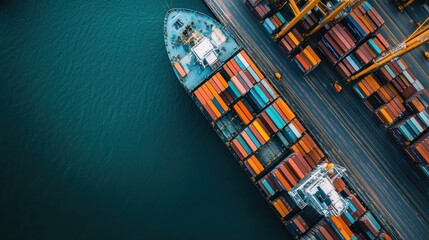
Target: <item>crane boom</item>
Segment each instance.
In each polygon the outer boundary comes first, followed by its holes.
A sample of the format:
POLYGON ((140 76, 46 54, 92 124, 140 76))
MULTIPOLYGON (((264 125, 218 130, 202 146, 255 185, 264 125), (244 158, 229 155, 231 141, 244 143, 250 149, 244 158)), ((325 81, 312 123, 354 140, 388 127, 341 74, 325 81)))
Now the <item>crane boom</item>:
POLYGON ((358 79, 368 74, 394 59, 404 54, 409 52, 418 47, 428 42, 429 42, 429 26, 428 24, 429 18, 427 18, 414 33, 413 33, 401 43, 396 46, 390 50, 385 54, 375 59, 373 63, 369 66, 348 78, 346 81, 348 83, 358 79))
POLYGON ((414 0, 409 0, 406 2, 398 5, 398 7, 397 7, 400 12, 404 11, 403 10, 414 2, 414 0))
POLYGON ((295 17, 286 25, 280 30, 281 31, 273 36, 274 40, 277 40, 282 37, 291 30, 291 28, 295 26, 304 16, 318 4, 321 0, 309 0, 307 4, 302 10, 301 12, 297 6, 295 0, 289 0, 289 4, 291 8, 295 15, 295 17))

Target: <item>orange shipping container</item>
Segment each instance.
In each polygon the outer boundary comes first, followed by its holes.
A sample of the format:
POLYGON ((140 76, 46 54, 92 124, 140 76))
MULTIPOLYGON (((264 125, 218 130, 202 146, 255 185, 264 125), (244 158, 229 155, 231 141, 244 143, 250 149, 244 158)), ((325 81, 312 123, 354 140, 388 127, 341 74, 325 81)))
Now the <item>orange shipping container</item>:
POLYGON ((284 176, 285 176, 289 183, 293 186, 294 186, 298 183, 298 179, 296 177, 289 168, 286 164, 283 164, 279 166, 279 168, 284 176))
POLYGON ((200 103, 203 105, 207 102, 206 101, 200 92, 198 88, 194 93, 200 103))
POLYGON ((283 186, 284 187, 285 187, 287 191, 290 191, 292 187, 286 179, 281 174, 279 170, 275 169, 273 172, 274 174, 283 186))
POLYGON ((206 94, 210 100, 213 99, 213 95, 208 88, 206 84, 205 84, 201 86, 201 88, 206 94))
POLYGON ((264 168, 260 162, 256 157, 257 156, 252 155, 254 156, 251 156, 250 158, 254 163, 259 170, 262 171, 264 170, 264 168))
POLYGON ((368 90, 364 85, 362 81, 361 80, 358 84, 359 87, 363 92, 366 97, 370 96, 370 94, 371 94, 368 90))
POLYGON ((223 90, 225 90, 228 86, 227 82, 225 80, 222 75, 218 72, 217 71, 216 76, 217 78, 222 85, 223 86, 223 90))
POLYGON ((227 63, 223 65, 223 69, 226 71, 229 76, 230 77, 234 76, 234 74, 229 67, 229 64, 227 63))
POLYGON ((174 65, 175 69, 178 71, 179 75, 183 78, 187 75, 183 68, 179 62, 175 62, 174 65))
POLYGON ((234 67, 236 71, 236 75, 237 74, 241 71, 242 71, 240 67, 238 66, 237 62, 233 59, 231 59, 230 62, 231 62, 233 67, 234 67))
POLYGON ((260 173, 261 171, 257 166, 253 160, 252 158, 249 158, 247 161, 251 167, 253 171, 254 171, 256 175, 260 173))
POLYGON ((214 75, 216 84, 217 84, 221 91, 224 91, 228 86, 227 82, 225 80, 222 75, 218 72, 214 75))
POLYGON ((353 233, 347 225, 341 218, 341 217, 330 216, 330 218, 332 222, 337 228, 345 239, 351 239, 353 235, 353 233))
POLYGON ((298 178, 301 179, 305 176, 304 175, 295 162, 291 159, 290 158, 287 162, 287 163, 289 166, 293 171, 298 178))
POLYGON ((300 42, 298 40, 294 35, 292 32, 290 32, 287 34, 295 45, 298 46, 300 42))
POLYGON ((228 61, 226 64, 230 70, 233 74, 234 77, 237 73, 238 73, 231 61, 228 61))
POLYGON ((286 116, 290 122, 293 118, 295 118, 295 116, 291 109, 289 107, 284 101, 282 98, 279 98, 276 102, 280 108, 286 116))
POLYGON ((207 86, 207 88, 212 96, 214 97, 218 96, 218 94, 210 82, 209 81, 207 82, 203 85, 207 86))
POLYGON ((306 153, 307 153, 311 150, 310 147, 311 146, 309 146, 305 143, 304 139, 300 139, 302 140, 298 141, 298 143, 304 151, 306 153))
POLYGON ((210 102, 210 99, 205 92, 204 90, 203 92, 203 89, 201 87, 196 90, 197 91, 198 91, 204 99, 205 101, 206 104, 209 100, 210 102))
POLYGON ((258 132, 259 132, 262 137, 265 141, 268 141, 270 138, 267 132, 262 126, 258 119, 257 120, 253 122, 253 124, 258 132))
POLYGON ((312 66, 318 65, 317 64, 317 62, 306 48, 305 50, 304 48, 303 52, 304 56, 309 60, 312 66))
POLYGON ((285 212, 284 211, 280 206, 278 201, 277 201, 273 203, 273 205, 281 216, 283 218, 288 214, 285 212))
POLYGON ((243 122, 244 123, 247 125, 250 121, 240 108, 238 105, 238 104, 234 105, 233 107, 237 114, 243 122))
POLYGON ((241 109, 248 119, 252 120, 253 118, 253 116, 250 112, 246 106, 242 101, 240 101, 237 103, 241 109))
POLYGON ((319 57, 312 47, 308 47, 308 50, 312 56, 316 61, 318 63, 322 62, 321 61, 320 57, 319 57))
POLYGON ((252 60, 244 50, 243 50, 240 52, 245 59, 249 65, 254 65, 254 62, 252 60))
POLYGON ((290 148, 296 153, 298 153, 302 155, 305 155, 306 153, 302 147, 297 143, 295 144, 290 148))

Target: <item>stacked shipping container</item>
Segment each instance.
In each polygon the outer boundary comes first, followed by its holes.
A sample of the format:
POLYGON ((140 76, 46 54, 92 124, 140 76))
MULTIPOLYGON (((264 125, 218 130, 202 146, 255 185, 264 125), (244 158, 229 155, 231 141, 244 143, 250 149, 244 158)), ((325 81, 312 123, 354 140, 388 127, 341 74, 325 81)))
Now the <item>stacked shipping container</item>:
MULTIPOLYGON (((292 58, 292 60, 304 74, 307 74, 316 68, 321 62, 320 58, 311 46, 302 47, 304 39, 298 28, 294 28, 277 42, 279 46, 287 56, 292 58)), ((261 22, 264 28, 268 33, 271 36, 278 32, 288 21, 282 11, 278 11, 275 7, 270 6, 269 1, 260 1, 247 0, 246 5, 255 15, 261 22), (269 11, 260 11, 261 7, 269 11)), ((310 23, 315 24, 316 15, 309 14, 303 19, 307 19, 307 26, 310 27, 310 23)))
POLYGON ((287 56, 291 56, 292 53, 303 43, 304 39, 300 32, 296 29, 298 28, 294 28, 282 38, 281 39, 278 43, 279 46, 287 56))
POLYGON ((425 109, 421 112, 416 114, 409 117, 397 123, 392 126, 388 130, 397 143, 403 146, 408 145, 424 133, 424 132, 429 126, 429 114, 425 109))
POLYGON ((356 73, 361 69, 366 66, 370 64, 377 56, 388 49, 389 45, 381 34, 377 34, 375 37, 371 38, 366 42, 365 42, 353 52, 348 55, 345 59, 338 63, 338 64, 335 68, 342 78, 347 78, 356 73))
POLYGON ((390 125, 400 117, 401 117, 404 112, 405 112, 405 108, 401 102, 400 98, 397 96, 398 97, 394 97, 390 102, 381 106, 373 111, 374 115, 379 122, 384 125, 390 125))
MULTIPOLYGON (((426 131, 428 127, 427 123, 428 117, 426 110, 428 106, 428 92, 410 70, 403 59, 395 59, 381 67, 376 71, 357 82, 353 87, 354 90, 360 99, 364 100, 364 104, 373 112, 375 117, 382 125, 389 126, 393 124, 388 130, 389 135, 400 145, 404 147, 408 146, 421 137, 420 141, 424 142, 425 138, 423 135, 426 131), (402 116, 406 117, 401 121, 395 124, 402 116)), ((359 47, 349 55, 358 56, 356 58, 363 67, 368 63, 363 61, 363 57, 358 57, 364 54, 370 62, 377 56, 373 55, 384 52, 389 46, 384 37, 379 32, 375 37, 370 39, 359 47)), ((403 149, 417 165, 424 174, 429 177, 428 165, 426 161, 415 161, 416 157, 409 148, 403 149)), ((337 67, 336 69, 342 77, 346 78, 353 74, 352 72, 347 72, 337 67)))
POLYGON ((267 0, 262 1, 260 0, 250 0, 245 2, 248 7, 259 20, 262 21, 271 11, 271 9, 267 0))
POLYGON ((277 13, 269 17, 265 18, 265 19, 262 24, 267 32, 270 34, 268 35, 272 35, 278 31, 286 22, 285 18, 284 18, 280 12, 277 12, 277 13))
POLYGON ((379 54, 389 46, 385 40, 381 35, 377 35, 366 43, 354 51, 354 49, 371 36, 384 24, 383 20, 375 9, 368 2, 363 2, 363 3, 346 16, 341 23, 334 25, 322 38, 317 44, 319 48, 331 64, 334 65, 336 70, 343 78, 347 78, 357 72, 374 59, 379 54))
POLYGON ((405 148, 404 149, 407 154, 412 160, 415 164, 416 163, 419 168, 422 172, 428 176, 429 176, 429 133, 427 133, 421 137, 405 148))
MULTIPOLYGON (((208 120, 212 122, 215 129, 226 143, 234 155, 259 189, 264 194, 287 228, 293 236, 301 236, 322 217, 311 212, 307 207, 301 211, 287 193, 295 185, 322 161, 328 161, 323 152, 298 119, 284 99, 280 97, 246 52, 241 51, 224 64, 221 69, 196 88, 193 94, 195 101, 208 120)), ((346 183, 337 183, 339 191, 347 189, 346 183)))
POLYGON ((348 29, 339 24, 334 25, 322 38, 317 44, 319 48, 322 52, 327 58, 332 65, 335 65, 346 56, 357 46, 355 44, 356 40, 355 38, 348 29))
POLYGON ((315 52, 311 46, 307 46, 291 60, 296 64, 303 74, 307 74, 313 70, 320 64, 321 60, 317 54, 315 52))

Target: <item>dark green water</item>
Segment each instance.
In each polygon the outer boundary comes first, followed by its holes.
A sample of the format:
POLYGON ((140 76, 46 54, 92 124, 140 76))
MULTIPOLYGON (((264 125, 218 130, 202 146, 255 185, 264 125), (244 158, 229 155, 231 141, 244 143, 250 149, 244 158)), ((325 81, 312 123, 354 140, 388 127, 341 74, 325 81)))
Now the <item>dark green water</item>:
POLYGON ((281 239, 286 231, 274 214, 187 95, 174 76, 163 45, 163 18, 168 6, 191 8, 209 13, 204 3, 196 0, 150 1, 142 0, 116 1, 104 0, 82 1, 46 0, 1 0, 0 6, 0 239, 253 239, 281 239))

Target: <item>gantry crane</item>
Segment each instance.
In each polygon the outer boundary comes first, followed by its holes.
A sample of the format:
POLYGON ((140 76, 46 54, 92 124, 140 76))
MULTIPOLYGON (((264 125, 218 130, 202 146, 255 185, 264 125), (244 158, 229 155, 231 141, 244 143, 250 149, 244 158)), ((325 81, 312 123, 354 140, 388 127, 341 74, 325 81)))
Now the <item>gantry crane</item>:
POLYGON ((400 12, 402 12, 404 9, 405 8, 412 4, 415 0, 409 0, 407 1, 402 3, 398 3, 398 6, 397 7, 400 12))
POLYGON ((306 14, 316 6, 321 0, 309 0, 306 5, 302 10, 299 9, 295 1, 296 0, 289 0, 289 6, 290 6, 293 13, 294 13, 295 17, 276 34, 273 36, 274 40, 277 40, 283 36, 291 30, 300 20, 304 18, 306 14))
POLYGON ((324 16, 323 20, 319 22, 317 26, 312 30, 308 33, 304 33, 303 36, 306 38, 310 37, 318 31, 327 24, 331 22, 337 23, 338 22, 343 18, 353 9, 359 6, 363 2, 366 0, 343 0, 341 3, 334 7, 334 10, 329 13, 328 13, 331 9, 329 8, 324 4, 322 2, 318 3, 317 8, 318 6, 319 10, 324 16))
POLYGON ((360 70, 359 72, 353 75, 346 80, 347 83, 351 82, 360 78, 374 71, 385 64, 398 57, 413 50, 414 49, 428 42, 429 42, 429 16, 412 34, 401 43, 387 52, 374 60, 372 64, 365 68, 360 70))

